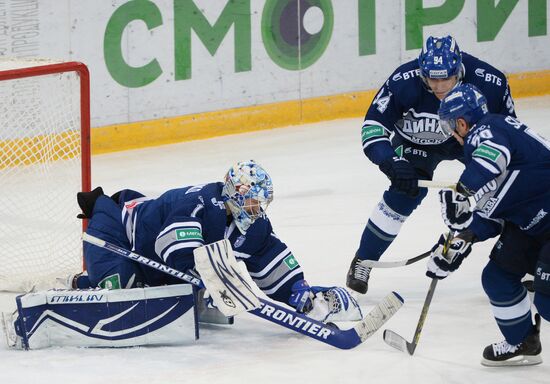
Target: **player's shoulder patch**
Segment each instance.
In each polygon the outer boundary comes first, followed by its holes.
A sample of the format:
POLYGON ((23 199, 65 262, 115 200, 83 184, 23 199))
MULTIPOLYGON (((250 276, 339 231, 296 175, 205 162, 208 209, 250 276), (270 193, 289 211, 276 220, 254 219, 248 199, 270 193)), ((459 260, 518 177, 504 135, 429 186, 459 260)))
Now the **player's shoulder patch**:
POLYGON ((495 148, 482 143, 473 151, 472 156, 473 157, 478 157, 487 159, 493 162, 496 162, 498 158, 502 155, 502 152, 495 148))
POLYGON ((463 53, 463 62, 465 70, 465 75, 464 82, 471 83, 481 88, 492 87, 505 87, 507 83, 505 75, 500 71, 488 63, 481 60, 473 56, 463 53))
POLYGON ((389 83, 394 83, 397 85, 403 82, 420 77, 420 70, 416 60, 412 60, 398 67, 389 78, 389 83))

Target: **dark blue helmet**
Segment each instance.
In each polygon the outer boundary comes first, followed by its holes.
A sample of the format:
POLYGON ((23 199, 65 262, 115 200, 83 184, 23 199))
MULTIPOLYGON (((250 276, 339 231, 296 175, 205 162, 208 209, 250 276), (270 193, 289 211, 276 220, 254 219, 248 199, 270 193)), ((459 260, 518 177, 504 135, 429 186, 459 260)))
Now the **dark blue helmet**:
POLYGON ((420 54, 418 59, 421 76, 424 78, 444 79, 456 75, 460 78, 462 74, 462 56, 458 45, 453 37, 449 36, 439 38, 430 36, 427 40, 425 46, 420 54))
POLYGON ((471 126, 477 123, 482 117, 488 113, 487 100, 478 88, 470 84, 461 84, 453 89, 441 102, 438 112, 440 121, 440 125, 446 135, 451 135, 456 128, 456 120, 461 117, 471 126))

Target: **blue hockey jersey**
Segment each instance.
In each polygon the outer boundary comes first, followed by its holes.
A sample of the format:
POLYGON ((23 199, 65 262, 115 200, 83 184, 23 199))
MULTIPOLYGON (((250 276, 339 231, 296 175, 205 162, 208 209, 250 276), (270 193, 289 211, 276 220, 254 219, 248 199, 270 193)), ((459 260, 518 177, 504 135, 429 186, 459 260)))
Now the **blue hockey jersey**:
POLYGON ((494 114, 488 114, 474 125, 467 134, 464 147, 466 167, 459 180, 468 191, 475 191, 476 209, 472 223, 469 227, 481 241, 499 234, 504 221, 513 223, 528 235, 536 237, 550 235, 550 170, 550 142, 513 117, 494 114))
MULTIPOLYGON (((221 195, 223 183, 211 183, 202 185, 169 190, 156 199, 140 198, 125 202, 122 209, 122 221, 133 249, 138 253, 184 271, 193 266, 193 250, 197 247, 227 238, 230 242, 237 258, 243 260, 256 284, 269 296, 280 301, 287 301, 292 283, 303 278, 302 269, 286 245, 275 236, 270 222, 267 217, 257 219, 249 228, 244 236, 239 232, 231 216, 227 214, 221 195)), ((162 284, 167 276, 151 269, 148 273, 150 285, 162 284)))
MULTIPOLYGON (((390 135, 395 134, 400 135, 405 140, 418 145, 426 146, 427 151, 432 146, 446 146, 445 152, 461 154, 462 152, 456 140, 444 136, 439 125, 438 110, 441 102, 428 88, 421 79, 418 61, 415 59, 404 64, 397 68, 387 80, 376 95, 367 112, 362 128, 362 144, 365 155, 375 164, 379 164, 383 160, 394 155, 390 142, 390 135)), ((514 106, 507 80, 503 73, 482 60, 463 52, 462 59, 464 74, 462 82, 470 83, 479 88, 486 97, 488 106, 490 112, 509 115, 515 117, 514 106)))

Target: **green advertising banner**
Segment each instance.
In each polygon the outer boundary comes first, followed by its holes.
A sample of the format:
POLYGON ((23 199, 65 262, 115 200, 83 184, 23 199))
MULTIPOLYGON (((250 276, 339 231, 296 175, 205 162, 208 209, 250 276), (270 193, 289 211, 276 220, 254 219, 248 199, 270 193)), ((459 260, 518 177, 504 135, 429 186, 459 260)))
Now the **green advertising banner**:
POLYGON ((550 37, 548 31, 548 0, 472 0, 344 0, 99 0, 95 1, 13 0, 0 3, 0 54, 4 56, 50 58, 82 61, 90 67, 92 86, 92 127, 123 124, 285 102, 297 101, 378 89, 395 67, 417 56, 426 36, 453 34, 462 49, 496 65, 508 74, 550 70, 550 37))

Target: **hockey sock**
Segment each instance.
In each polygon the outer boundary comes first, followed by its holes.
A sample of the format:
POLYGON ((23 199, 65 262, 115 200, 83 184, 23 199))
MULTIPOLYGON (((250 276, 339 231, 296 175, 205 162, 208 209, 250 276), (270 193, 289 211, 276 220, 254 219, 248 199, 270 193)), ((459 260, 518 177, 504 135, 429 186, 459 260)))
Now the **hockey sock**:
POLYGON ((390 190, 385 192, 382 199, 374 209, 364 230, 361 239, 360 246, 357 253, 360 259, 379 260, 381 256, 391 244, 398 234, 402 225, 408 217, 420 203, 427 193, 424 188, 418 197, 412 198, 403 194, 390 190))
POLYGON ((537 309, 538 312, 541 316, 543 318, 547 321, 550 321, 550 295, 548 295, 538 292, 536 292, 534 298, 534 304, 537 309))
POLYGON ((490 300, 491 307, 496 321, 507 342, 512 345, 516 345, 522 342, 531 331, 533 326, 531 312, 530 308, 531 302, 525 288, 521 283, 521 275, 513 274, 504 270, 491 260, 484 269, 482 275, 482 284, 484 289, 490 300))
POLYGON ((93 288, 92 284, 90 281, 89 276, 85 273, 74 277, 74 284, 74 288, 79 289, 86 289, 93 288))
POLYGON ((550 321, 550 243, 547 243, 541 251, 538 262, 535 268, 534 280, 533 287, 535 291, 534 303, 539 313, 545 320, 550 321))
POLYGON ((536 265, 535 270, 533 286, 534 290, 538 292, 542 293, 546 295, 550 295, 550 245, 543 250, 545 252, 539 259, 536 265))

